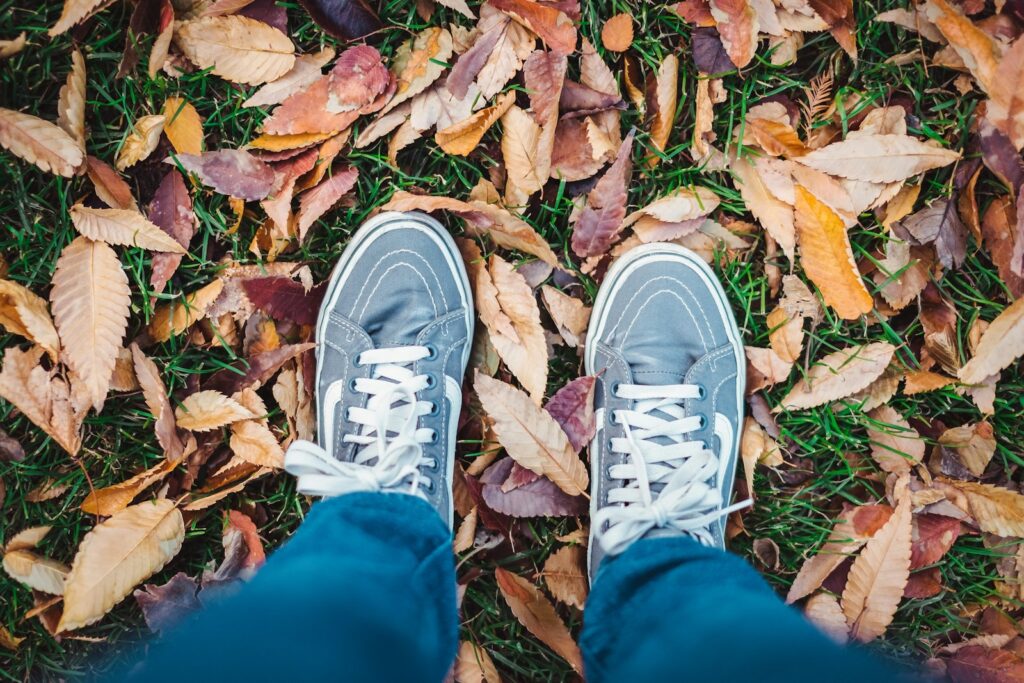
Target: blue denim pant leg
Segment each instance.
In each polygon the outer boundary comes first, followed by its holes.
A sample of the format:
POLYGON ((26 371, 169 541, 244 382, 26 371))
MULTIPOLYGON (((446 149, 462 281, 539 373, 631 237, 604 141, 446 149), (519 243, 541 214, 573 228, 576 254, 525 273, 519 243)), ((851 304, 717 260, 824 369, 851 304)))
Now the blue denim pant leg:
POLYGON ((800 613, 784 604, 758 573, 740 557, 703 546, 687 537, 639 540, 621 555, 605 562, 597 574, 584 614, 584 626, 581 641, 588 683, 658 681, 820 683, 886 683, 898 677, 871 654, 854 647, 840 647, 818 632, 800 613))
POLYGON ((442 682, 456 654, 458 641, 454 562, 449 530, 429 504, 409 495, 368 493, 347 495, 317 503, 296 533, 240 591, 214 603, 152 645, 141 666, 123 680, 153 683, 192 681, 342 681, 351 682, 411 681, 442 682))

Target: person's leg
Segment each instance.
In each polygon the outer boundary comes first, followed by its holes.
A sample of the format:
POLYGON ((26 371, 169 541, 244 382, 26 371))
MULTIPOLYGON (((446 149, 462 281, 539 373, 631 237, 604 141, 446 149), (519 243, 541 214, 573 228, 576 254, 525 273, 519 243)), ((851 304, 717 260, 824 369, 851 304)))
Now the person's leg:
POLYGON ((455 598, 455 576, 449 529, 429 504, 418 497, 398 494, 355 493, 317 503, 298 531, 239 592, 217 601, 182 624, 150 648, 149 655, 127 680, 148 682, 333 680, 358 681, 442 681, 457 650, 458 626, 455 598))
POLYGON ((853 647, 842 647, 829 640, 795 610, 782 603, 758 573, 741 558, 685 537, 640 539, 620 555, 602 562, 586 606, 581 644, 588 683, 619 681, 774 681, 789 683, 828 681, 832 683, 885 683, 895 679, 895 674, 869 654, 853 647))

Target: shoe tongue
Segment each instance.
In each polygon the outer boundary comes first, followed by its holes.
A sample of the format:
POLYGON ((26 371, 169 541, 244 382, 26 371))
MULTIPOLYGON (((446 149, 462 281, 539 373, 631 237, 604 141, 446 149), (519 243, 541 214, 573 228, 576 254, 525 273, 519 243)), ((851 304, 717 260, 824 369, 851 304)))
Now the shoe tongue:
POLYGON ((623 352, 630 366, 634 382, 644 385, 684 384, 686 374, 703 353, 698 354, 687 348, 666 349, 664 343, 653 342, 644 342, 634 339, 623 352))
POLYGON ((435 320, 435 313, 432 306, 413 303, 422 300, 422 291, 410 284, 407 288, 397 287, 397 293, 389 293, 387 302, 377 301, 363 312, 356 321, 373 341, 377 347, 409 345, 415 344, 421 331, 435 320))

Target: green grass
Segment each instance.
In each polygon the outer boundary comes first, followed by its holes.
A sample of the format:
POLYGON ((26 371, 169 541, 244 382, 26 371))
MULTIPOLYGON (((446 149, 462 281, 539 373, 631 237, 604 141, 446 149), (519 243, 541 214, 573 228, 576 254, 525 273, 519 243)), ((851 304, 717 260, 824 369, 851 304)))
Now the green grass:
MULTIPOLYGON (((181 95, 194 104, 204 119, 207 148, 238 147, 256 136, 263 113, 240 108, 249 91, 198 72, 177 80, 140 74, 116 80, 130 8, 120 1, 72 33, 52 40, 45 33, 60 13, 60 2, 47 0, 35 6, 0 0, 0 39, 28 31, 30 44, 21 54, 0 63, 0 105, 55 119, 57 95, 70 66, 69 51, 76 38, 87 56, 89 153, 111 162, 133 120, 159 111, 167 95, 181 95)), ((951 86, 956 73, 913 62, 900 66, 885 61, 896 54, 918 49, 916 37, 870 19, 901 2, 856 2, 861 59, 853 65, 828 34, 809 35, 796 64, 780 68, 768 63, 763 52, 745 73, 725 76, 728 101, 716 106, 716 133, 726 141, 749 107, 765 97, 782 94, 803 102, 803 88, 835 60, 837 92, 857 111, 868 103, 903 102, 915 118, 914 133, 963 145, 978 97, 961 95, 951 86)), ((115 483, 160 460, 150 418, 137 395, 112 395, 103 414, 87 419, 84 446, 76 463, 1 400, 0 425, 23 443, 28 456, 22 463, 0 463, 0 477, 8 492, 0 505, 0 539, 30 525, 54 525, 41 551, 66 562, 94 521, 77 508, 89 488, 86 471, 96 487, 115 483), (49 502, 27 503, 25 495, 49 477, 68 487, 64 494, 49 502)), ((884 492, 850 465, 845 453, 866 454, 865 418, 856 411, 836 412, 827 407, 779 417, 790 455, 813 470, 806 482, 789 486, 779 474, 759 470, 755 478, 757 504, 745 519, 747 534, 736 540, 734 550, 750 556, 752 539, 770 538, 780 546, 780 568, 767 577, 783 593, 803 560, 823 542, 842 502, 872 502, 884 492)), ((354 207, 332 211, 301 250, 286 259, 308 262, 318 277, 325 277, 357 225, 399 188, 464 198, 499 155, 495 130, 470 160, 445 155, 428 137, 401 154, 399 170, 387 165, 385 142, 347 156, 361 172, 354 207)), ((466 583, 463 636, 485 646, 507 679, 573 679, 568 666, 521 627, 501 600, 492 575, 498 565, 531 577, 557 545, 555 536, 577 529, 576 519, 523 520, 525 543, 513 555, 479 553, 460 566, 460 580, 466 583)), ((653 173, 637 168, 630 189, 630 206, 640 206, 680 186, 706 184, 722 195, 724 212, 744 218, 744 207, 728 176, 694 168, 688 154, 693 123, 696 74, 685 50, 689 29, 661 5, 639 1, 584 1, 581 32, 597 45, 603 20, 622 10, 631 12, 637 20, 635 51, 648 70, 670 52, 680 54, 683 68, 678 120, 663 161, 653 173)), ((89 190, 88 180, 56 178, 0 152, 0 253, 9 264, 9 277, 45 295, 59 251, 75 237, 66 209, 89 190)), ((0 572, 0 624, 27 638, 17 653, 0 650, 0 680, 75 680, 100 671, 148 635, 133 600, 126 600, 101 622, 81 632, 91 640, 52 640, 35 620, 21 621, 33 604, 30 592, 0 572)), ((993 600, 998 552, 986 549, 978 536, 964 536, 941 565, 946 590, 934 599, 905 601, 879 650, 910 662, 931 656, 936 648, 971 631, 964 608, 993 600)), ((190 518, 184 549, 153 581, 161 582, 179 570, 194 574, 221 555, 222 510, 234 507, 254 514, 269 549, 279 544, 300 524, 306 504, 286 475, 263 478, 212 511, 190 518)), ((199 191, 194 200, 201 223, 188 257, 159 300, 173 298, 208 282, 222 256, 253 263, 247 248, 257 222, 247 218, 238 234, 226 234, 233 217, 224 197, 199 191)), ((748 345, 767 345, 766 315, 774 305, 762 264, 763 243, 722 272, 748 345)), ((961 341, 975 317, 991 319, 1007 299, 992 263, 973 248, 966 265, 938 285, 957 308, 961 341)), ((899 358, 914 363, 906 342, 922 334, 912 308, 883 325, 844 322, 829 315, 808 340, 807 358, 867 340, 888 340, 902 346, 899 358)), ((225 349, 195 349, 178 339, 152 349, 172 392, 234 360, 225 349)), ((1015 447, 1024 435, 1024 383, 1016 373, 1003 374, 993 422, 1007 473, 1023 461, 1015 447)), ((979 419, 969 399, 949 390, 895 400, 907 417, 942 417, 949 425, 979 419)), ((568 253, 571 188, 563 187, 526 216, 553 246, 568 253)), ((148 258, 138 250, 124 250, 123 263, 133 287, 132 337, 149 320, 148 258)), ((293 5, 289 5, 293 39, 305 52, 332 43, 293 5)), ((381 10, 385 22, 415 30, 425 26, 409 2, 389 0, 381 10)), ((867 214, 854 238, 857 257, 871 255, 883 240, 881 227, 867 214)), ((149 197, 164 169, 157 154, 135 173, 136 197, 149 197)), ((563 348, 551 365, 552 390, 578 374, 579 362, 563 348)), ((947 194, 952 170, 928 173, 919 203, 947 194)), ((379 48, 389 55, 409 34, 400 28, 386 33, 379 48)), ((986 175, 977 189, 982 202, 1002 190, 986 175)), ((558 608, 575 632, 583 619, 577 610, 558 608)), ((632 110, 623 115, 623 125, 643 131, 643 120, 632 110)), ((433 23, 462 20, 439 6, 433 23)), ((650 153, 645 133, 639 133, 636 159, 650 153)), ((775 402, 789 387, 780 385, 768 395, 775 402)), ((607 56, 617 74, 622 57, 607 56)), ((0 335, 4 347, 22 340, 0 335)))

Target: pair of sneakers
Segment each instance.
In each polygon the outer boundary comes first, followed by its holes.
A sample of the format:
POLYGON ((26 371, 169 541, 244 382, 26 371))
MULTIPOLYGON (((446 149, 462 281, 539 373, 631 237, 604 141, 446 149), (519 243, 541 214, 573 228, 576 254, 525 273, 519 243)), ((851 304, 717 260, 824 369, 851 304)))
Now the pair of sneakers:
MULTIPOLYGON (((589 448, 592 469, 590 563, 592 577, 605 557, 621 553, 639 538, 688 535, 704 544, 724 548, 726 514, 735 473, 743 399, 745 362, 742 341, 723 289, 708 266, 695 254, 672 244, 651 244, 631 250, 613 265, 598 292, 585 345, 585 370, 598 378, 595 393, 597 433, 589 448)), ((383 213, 361 226, 335 269, 319 315, 316 384, 318 443, 295 441, 286 455, 286 470, 298 478, 298 491, 314 496, 335 496, 360 490, 420 495, 452 526, 453 522, 452 483, 462 382, 470 355, 474 325, 472 294, 462 257, 445 227, 421 213, 383 213)))

